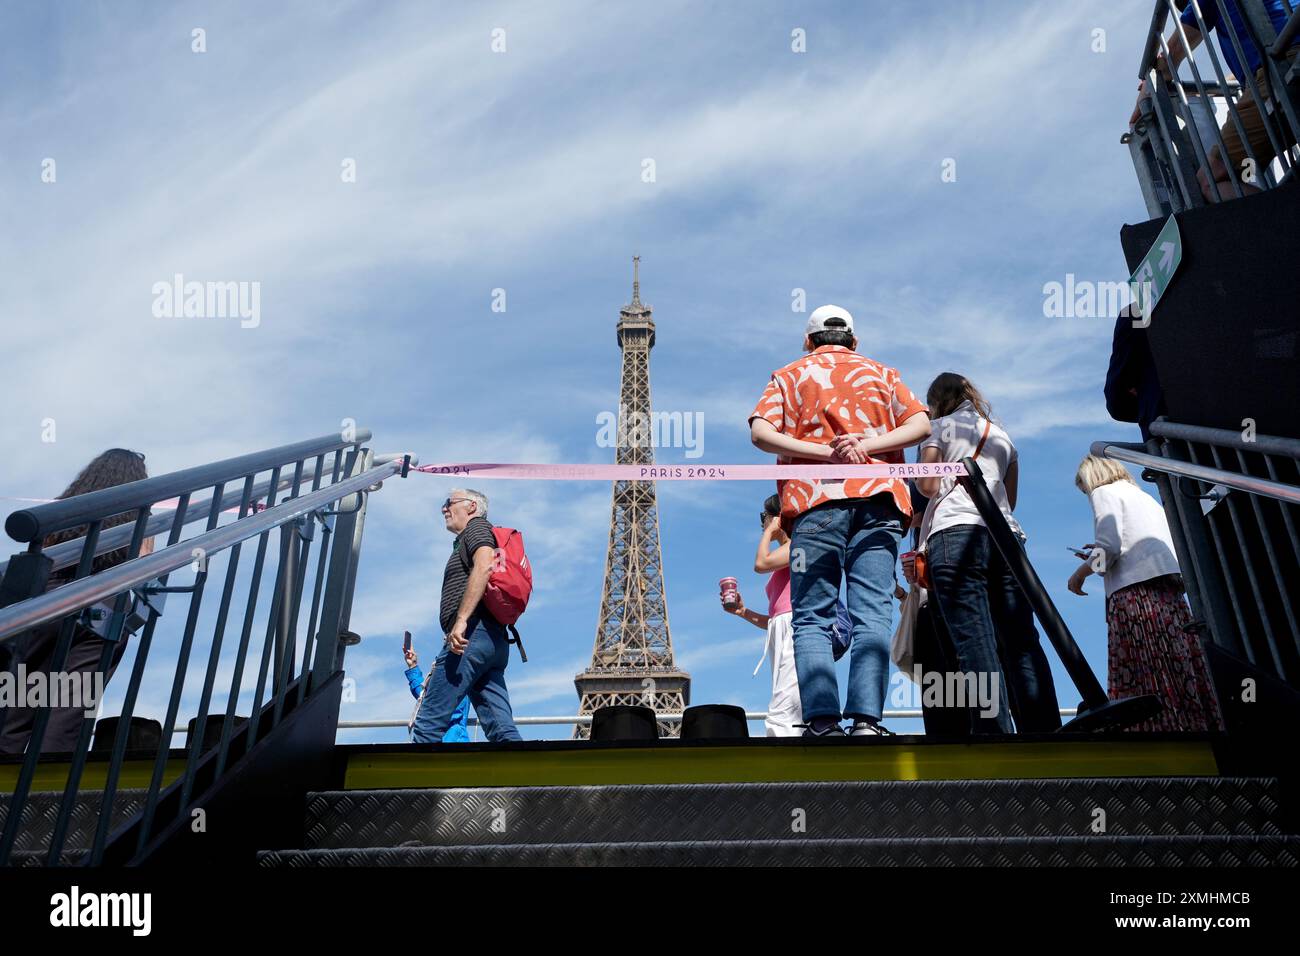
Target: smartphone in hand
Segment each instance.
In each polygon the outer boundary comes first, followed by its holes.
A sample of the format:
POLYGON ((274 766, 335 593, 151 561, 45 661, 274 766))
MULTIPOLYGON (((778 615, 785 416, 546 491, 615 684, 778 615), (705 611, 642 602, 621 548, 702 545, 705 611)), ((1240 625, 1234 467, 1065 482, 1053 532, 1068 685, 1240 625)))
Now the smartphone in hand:
POLYGON ((404 631, 403 650, 405 652, 409 652, 412 645, 412 636, 410 631, 404 631))
POLYGON ((1070 546, 1066 546, 1068 550, 1081 560, 1087 560, 1090 556, 1090 552, 1070 546))

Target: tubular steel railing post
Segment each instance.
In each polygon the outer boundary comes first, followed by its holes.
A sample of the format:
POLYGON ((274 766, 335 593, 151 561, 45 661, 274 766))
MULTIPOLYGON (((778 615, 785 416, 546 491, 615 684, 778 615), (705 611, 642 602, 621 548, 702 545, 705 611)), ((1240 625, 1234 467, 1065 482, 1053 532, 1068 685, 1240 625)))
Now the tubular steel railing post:
MULTIPOLYGON (((205 737, 211 699, 214 689, 216 674, 236 578, 242 544, 236 543, 231 547, 227 561, 226 577, 223 587, 211 647, 192 738, 189 743, 181 801, 182 806, 188 804, 200 755, 204 750, 202 743, 205 737)), ((248 475, 245 480, 237 520, 244 518, 251 507, 254 476, 248 475)))
POLYGON ((273 726, 278 724, 283 714, 286 691, 294 676, 292 671, 296 653, 297 627, 309 556, 310 538, 303 534, 300 525, 303 519, 284 527, 289 529, 289 564, 285 581, 290 592, 286 595, 289 603, 287 614, 282 603, 281 620, 285 627, 285 636, 279 651, 280 656, 277 663, 278 673, 272 722, 273 726))
MULTIPOLYGON (((215 774, 219 778, 224 771, 228 756, 230 742, 233 734, 234 724, 251 635, 253 620, 262 579, 270 533, 269 529, 259 535, 257 552, 254 561, 239 642, 218 749, 215 774)), ((267 501, 267 508, 274 507, 279 486, 278 481, 281 469, 277 467, 273 473, 271 489, 267 501)))
MULTIPOLYGON (((1264 503, 1259 496, 1251 495, 1249 499, 1254 523, 1260 534, 1269 568, 1273 574, 1273 584, 1279 599, 1287 625, 1292 638, 1292 649, 1300 656, 1300 626, 1280 559, 1281 550, 1275 542, 1269 526, 1271 522, 1266 518, 1263 508, 1264 503)), ((1250 474, 1249 464, 1244 453, 1239 449, 1234 453, 1240 469, 1244 473, 1250 474)))
POLYGON ((279 527, 282 572, 278 582, 281 591, 274 633, 274 661, 272 679, 272 695, 278 698, 283 691, 285 681, 284 660, 294 653, 294 636, 292 632, 292 623, 294 615, 294 593, 298 576, 298 536, 296 523, 289 523, 279 527))
MULTIPOLYGON (((1257 569, 1259 562, 1248 556, 1243 562, 1249 587, 1269 651, 1278 675, 1284 680, 1289 680, 1287 671, 1268 610, 1268 606, 1257 569)), ((1236 500, 1239 496, 1230 494, 1225 501, 1234 538, 1243 555, 1246 542, 1246 528, 1238 509, 1236 500)), ((1217 447, 1210 444, 1209 448, 1214 467, 1222 469, 1222 461, 1217 447)))
MULTIPOLYGON (((314 686, 319 686, 339 668, 339 640, 349 599, 347 592, 352 573, 354 551, 359 548, 358 534, 360 529, 359 514, 364 502, 364 492, 353 496, 356 500, 342 499, 336 505, 337 514, 332 537, 333 548, 330 557, 316 641, 315 658, 310 679, 314 686)), ((349 477, 364 470, 365 458, 360 452, 348 460, 345 470, 349 477)))
MULTIPOLYGON (((350 617, 355 590, 355 584, 359 563, 368 499, 368 493, 359 496, 358 500, 353 533, 350 543, 350 551, 347 580, 344 595, 344 602, 339 627, 340 632, 348 629, 350 625, 350 617)), ((374 454, 368 449, 362 451, 363 459, 361 471, 370 470, 374 454)), ((342 668, 345 645, 341 645, 335 665, 342 668)))
MULTIPOLYGON (((1241 0, 1241 7, 1247 27, 1261 55, 1261 64, 1264 68, 1272 99, 1276 107, 1273 118, 1279 122, 1279 133, 1284 133, 1280 119, 1276 114, 1278 108, 1284 114, 1294 136, 1300 134, 1300 117, 1285 82, 1286 76, 1282 69, 1282 63, 1286 63, 1285 48, 1278 49, 1280 36, 1274 26, 1262 0, 1241 0)), ((1262 100, 1256 100, 1267 131, 1272 141, 1272 132, 1262 100)), ((1293 8, 1282 32, 1294 34, 1295 12, 1293 8)), ((1278 149, 1278 156, 1285 165, 1288 161, 1286 150, 1278 149)), ((1278 148, 1278 141, 1273 141, 1274 149, 1278 148)))
MULTIPOLYGON (((16 555, 7 563, 0 585, 0 607, 5 607, 38 595, 45 591, 54 562, 44 553, 36 551, 16 555)), ((32 637, 28 634, 0 644, 0 671, 16 670, 17 663, 24 658, 32 637)), ((0 702, 0 732, 5 726, 9 709, 0 702)))
MULTIPOLYGON (((1222 610, 1227 604, 1220 578, 1214 573, 1203 528, 1199 525, 1200 513, 1194 502, 1179 493, 1167 473, 1152 470, 1176 552, 1180 557, 1180 569, 1193 614, 1205 627, 1211 640, 1221 647, 1240 649, 1240 642, 1229 620, 1224 618, 1222 610)), ((1152 436, 1146 444, 1148 454, 1163 456, 1161 439, 1152 436)))
MULTIPOLYGON (((1225 592, 1243 642, 1246 658, 1250 664, 1259 666, 1256 651, 1250 638, 1252 629, 1248 626, 1241 596, 1246 592, 1237 576, 1240 569, 1234 569, 1230 560, 1234 542, 1227 540, 1211 514, 1201 514, 1200 524, 1208 530, 1208 541, 1212 543, 1212 551, 1218 568, 1225 582, 1225 592)), ((1182 445, 1185 452, 1185 461, 1193 465, 1201 465, 1197 460, 1194 442, 1183 440, 1182 445)), ((1183 494, 1179 481, 1175 481, 1175 489, 1178 493, 1183 494)), ((1211 486, 1214 482, 1198 479, 1211 486)), ((1217 473, 1215 469, 1206 469, 1212 474, 1217 473)), ((1199 498, 1192 497, 1199 504, 1199 498)))
MULTIPOLYGON (((1250 93, 1269 141, 1283 165, 1290 165, 1285 151, 1282 147, 1282 142, 1271 127, 1275 117, 1270 117, 1253 71, 1248 68, 1248 62, 1242 43, 1243 38, 1238 37, 1232 26, 1224 0, 1215 0, 1220 13, 1220 28, 1222 35, 1226 36, 1246 74, 1241 80, 1250 93)), ((1248 33, 1251 29, 1253 18, 1252 12, 1249 6, 1255 0, 1245 0, 1241 9, 1246 18, 1248 33)), ((1272 37, 1273 33, 1268 17, 1261 4, 1256 11, 1263 17, 1263 25, 1272 37)), ((1243 147, 1253 157, 1243 131, 1242 140, 1243 147)), ((1266 54, 1261 57, 1266 69, 1271 66, 1271 61, 1266 54)), ((1257 169, 1261 183, 1268 169, 1257 169)), ((1280 92, 1270 84, 1271 92, 1280 92)), ((1249 36, 1244 39, 1248 42, 1254 42, 1249 36)), ((1266 51, 1267 47, 1257 47, 1255 48, 1266 51)), ((1228 157, 1224 156, 1226 166, 1229 161, 1228 157)), ((1272 69, 1267 70, 1271 80, 1272 69)), ((1198 10, 1198 23, 1204 24, 1200 19, 1198 10)), ((1283 133, 1279 125, 1278 134, 1283 133)), ((1243 0, 1235 0, 1242 4, 1243 0)))
MULTIPOLYGON (((142 681, 159 616, 158 612, 151 608, 137 647, 135 660, 121 710, 106 774, 105 786, 100 803, 100 812, 88 859, 91 865, 97 865, 102 858, 112 820, 112 806, 115 798, 130 731, 130 725, 142 681)), ((190 496, 186 493, 178 502, 178 506, 172 517, 167 543, 170 547, 177 543, 187 520, 190 496)), ((159 587, 166 587, 170 575, 159 577, 159 587)), ((160 746, 166 748, 171 741, 164 736, 160 741, 160 746)))
MULTIPOLYGON (((1212 180, 1209 153, 1202 141, 1200 128, 1182 84, 1175 75, 1175 85, 1187 114, 1187 128, 1190 134, 1189 138, 1208 182, 1212 180)), ((1172 0, 1164 0, 1174 14, 1173 21, 1176 33, 1188 54, 1187 59, 1200 100, 1199 106, 1208 106, 1210 101, 1195 60, 1187 44, 1187 37, 1172 0)), ((1237 198, 1241 198, 1244 194, 1235 172, 1228 161, 1228 152, 1216 120, 1212 123, 1214 139, 1223 156, 1229 179, 1237 198)), ((1159 41, 1168 63, 1169 49, 1162 35, 1159 41)), ((1218 64, 1211 44, 1206 43, 1217 72, 1218 64)), ((1230 112, 1236 113, 1230 98, 1226 98, 1230 112)), ((1226 80, 1221 72, 1217 74, 1222 84, 1226 85, 1226 80)), ((1238 127, 1240 132, 1240 122, 1238 118, 1238 127)))
MULTIPOLYGON (((1220 84, 1226 87, 1226 76, 1219 58, 1209 37, 1198 0, 1194 0, 1192 7, 1198 30, 1205 38, 1205 47, 1220 84)), ((1248 139, 1240 113, 1232 96, 1225 95, 1225 104, 1241 143, 1248 157, 1258 167, 1258 163, 1248 139)), ((1237 172, 1229 161, 1227 148, 1222 139, 1216 123, 1216 137, 1225 166, 1238 196, 1243 194, 1237 182, 1237 172)), ((1226 13, 1220 3, 1219 7, 1224 18, 1220 20, 1223 29, 1232 32, 1231 22, 1226 19, 1226 13)), ((1271 131, 1266 130, 1276 150, 1278 144, 1271 131)), ((1188 60, 1195 72, 1195 59, 1189 55, 1188 60)), ((1179 20, 1179 30, 1182 34, 1182 24, 1179 20)), ((1222 35, 1220 37, 1220 48, 1223 44, 1222 35)), ((1240 52, 1240 44, 1235 47, 1240 52)), ((1207 178, 1210 173, 1207 166, 1207 178)))
POLYGON ((1183 135, 1178 126, 1177 117, 1169 91, 1169 85, 1162 75, 1153 69, 1150 74, 1150 82, 1153 89, 1151 99, 1152 111, 1155 115, 1160 133, 1160 143, 1171 169, 1175 176, 1180 194, 1180 204, 1175 213, 1205 205, 1205 201, 1196 178, 1196 167, 1179 137, 1183 135))
MULTIPOLYGON (((7 865, 21 824, 48 725, 52 715, 52 708, 43 707, 36 710, 17 784, 11 796, 4 829, 0 834, 0 866, 7 865)), ((77 608, 43 623, 52 624, 59 620, 59 633, 51 660, 50 673, 62 672, 66 666, 77 624, 76 618, 81 609, 77 608)), ((102 519, 89 520, 76 575, 77 580, 83 579, 92 572, 94 554, 102 526, 102 519)), ((31 541, 32 553, 39 553, 43 538, 35 538, 31 541)), ((46 595, 42 594, 22 604, 41 601, 46 595)))
POLYGON ((1174 211, 1173 206, 1169 199, 1169 187, 1162 175, 1157 175, 1160 168, 1155 156, 1155 150, 1151 140, 1150 131, 1144 127, 1141 131, 1130 132, 1122 142, 1126 142, 1130 151, 1130 156, 1149 215, 1152 219, 1166 217, 1174 211))
MULTIPOLYGON (((200 608, 208 574, 206 560, 200 564, 191 587, 189 605, 167 709, 163 724, 165 728, 174 725, 179 708, 200 608)), ((161 745, 156 756, 140 824, 137 852, 144 848, 152 831, 153 822, 169 755, 169 748, 161 745)), ((208 531, 215 530, 218 514, 218 496, 214 496, 213 508, 209 518, 208 531)))
POLYGON ((318 555, 316 573, 312 595, 312 603, 307 626, 304 636, 304 650, 299 672, 302 679, 298 683, 297 700, 300 704, 305 697, 311 672, 312 656, 315 646, 315 637, 323 591, 328 558, 330 554, 333 537, 332 528, 327 518, 320 518, 321 544, 318 555))
MULTIPOLYGON (((268 677, 274 680, 271 661, 275 640, 275 634, 279 626, 279 617, 285 594, 285 577, 288 560, 286 556, 286 538, 281 534, 275 577, 259 661, 258 675, 250 705, 250 726, 246 734, 247 748, 251 749, 262 733, 260 714, 263 703, 263 694, 267 686, 268 677)), ((272 685, 272 697, 275 690, 272 685)))

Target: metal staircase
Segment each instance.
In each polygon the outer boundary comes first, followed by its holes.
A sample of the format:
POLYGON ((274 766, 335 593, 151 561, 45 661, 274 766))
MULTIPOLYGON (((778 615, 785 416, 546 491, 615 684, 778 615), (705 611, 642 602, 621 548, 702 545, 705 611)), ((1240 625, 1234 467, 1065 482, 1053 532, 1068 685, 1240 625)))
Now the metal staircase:
POLYGON ((38 628, 55 628, 58 635, 50 671, 62 671, 73 643, 92 625, 90 608, 112 602, 98 671, 107 673, 114 645, 126 640, 129 613, 144 619, 115 680, 127 688, 111 745, 90 750, 94 719, 84 718, 75 750, 61 757, 40 753, 51 711, 38 707, 24 757, 0 757, 0 865, 28 862, 138 863, 180 853, 198 832, 221 854, 239 857, 300 812, 303 789, 327 778, 337 724, 344 650, 358 638, 347 629, 368 495, 386 478, 406 472, 410 458, 375 459, 365 444, 369 431, 349 430, 21 510, 8 516, 5 530, 28 549, 0 566, 0 664, 11 669, 38 628), (163 745, 146 752, 131 751, 134 709, 151 656, 174 674, 162 727, 163 745), (182 751, 168 747, 188 677, 201 690, 194 730, 182 751), (207 581, 217 568, 225 569, 214 622, 204 626, 208 656, 191 664, 207 581), (169 594, 168 619, 185 621, 178 642, 154 645, 154 632, 169 594), (126 547, 126 560, 92 573, 95 558, 126 547), (79 528, 82 536, 45 550, 49 534, 79 528), (76 566, 73 581, 49 588, 51 571, 76 566), (189 564, 194 582, 179 586, 168 579, 189 564), (166 534, 166 545, 147 554, 145 539, 166 534), (239 552, 257 539, 251 570, 239 552), (105 520, 125 514, 133 520, 105 529, 105 520), (200 520, 204 530, 186 538, 186 527, 200 520), (245 706, 255 719, 236 716, 245 706), (310 557, 318 541, 314 574, 310 557), (255 670, 253 694, 245 693, 255 670))

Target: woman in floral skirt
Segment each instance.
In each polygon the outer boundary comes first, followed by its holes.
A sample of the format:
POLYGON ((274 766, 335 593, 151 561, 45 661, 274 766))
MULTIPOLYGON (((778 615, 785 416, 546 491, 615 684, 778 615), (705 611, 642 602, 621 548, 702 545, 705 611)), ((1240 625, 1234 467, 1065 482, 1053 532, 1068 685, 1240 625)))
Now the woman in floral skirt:
POLYGON ((1224 729, 1200 642, 1194 628, 1163 507, 1139 487, 1122 463, 1090 455, 1080 464, 1074 483, 1089 498, 1093 509, 1095 543, 1085 546, 1088 556, 1068 580, 1069 591, 1084 596, 1083 581, 1095 572, 1104 578, 1108 631, 1109 697, 1113 699, 1148 694, 1157 696, 1163 705, 1160 714, 1132 729, 1147 731, 1216 731, 1224 729))

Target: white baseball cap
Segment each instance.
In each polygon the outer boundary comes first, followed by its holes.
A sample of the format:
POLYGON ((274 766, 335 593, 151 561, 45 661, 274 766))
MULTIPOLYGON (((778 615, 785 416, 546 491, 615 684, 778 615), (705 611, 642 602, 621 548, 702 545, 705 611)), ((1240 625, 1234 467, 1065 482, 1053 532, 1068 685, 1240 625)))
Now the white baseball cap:
POLYGON ((835 305, 823 305, 815 310, 809 317, 807 324, 806 334, 810 335, 825 331, 845 331, 852 335, 854 331, 852 315, 845 309, 835 305), (828 320, 840 320, 832 321, 828 324, 828 320))

